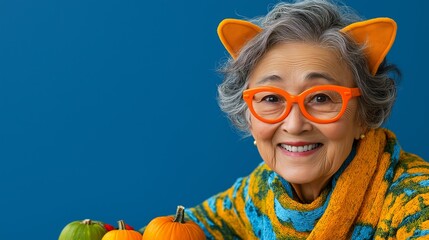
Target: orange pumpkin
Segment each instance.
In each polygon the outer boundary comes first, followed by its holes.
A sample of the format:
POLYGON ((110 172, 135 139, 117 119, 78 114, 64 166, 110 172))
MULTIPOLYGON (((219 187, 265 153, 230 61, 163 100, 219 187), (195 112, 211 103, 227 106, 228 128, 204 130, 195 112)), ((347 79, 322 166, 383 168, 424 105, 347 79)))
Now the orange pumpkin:
POLYGON ((112 230, 108 232, 103 236, 102 240, 140 240, 142 239, 142 235, 138 232, 134 230, 130 230, 126 229, 126 225, 124 221, 123 220, 119 220, 121 221, 118 221, 118 229, 116 230, 112 230))
POLYGON ((184 220, 184 206, 177 206, 176 217, 168 216, 158 217, 149 222, 149 223, 145 229, 142 240, 204 240, 206 239, 205 235, 203 231, 195 222, 189 221, 184 220))

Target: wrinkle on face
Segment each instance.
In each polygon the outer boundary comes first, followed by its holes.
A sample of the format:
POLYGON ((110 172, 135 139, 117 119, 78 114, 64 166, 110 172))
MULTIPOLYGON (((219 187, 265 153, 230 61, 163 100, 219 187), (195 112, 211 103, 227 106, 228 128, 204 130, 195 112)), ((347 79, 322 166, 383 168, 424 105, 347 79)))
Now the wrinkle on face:
MULTIPOLYGON (((340 167, 350 153, 355 137, 359 136, 360 128, 357 119, 357 99, 351 99, 344 114, 337 122, 326 124, 319 124, 312 122, 304 117, 297 106, 293 106, 289 116, 281 122, 273 124, 264 123, 250 115, 250 130, 257 143, 258 150, 262 158, 271 169, 290 183, 293 187, 302 201, 308 202, 317 197, 340 167), (324 144, 319 149, 309 156, 301 157, 294 157, 279 147, 280 143, 293 141, 324 144)), ((336 85, 348 87, 355 87, 351 71, 332 49, 321 47, 315 44, 299 43, 283 43, 273 47, 265 54, 252 71, 249 78, 249 88, 260 86, 272 86, 281 88, 293 95, 297 95, 308 88, 319 85, 336 85)))

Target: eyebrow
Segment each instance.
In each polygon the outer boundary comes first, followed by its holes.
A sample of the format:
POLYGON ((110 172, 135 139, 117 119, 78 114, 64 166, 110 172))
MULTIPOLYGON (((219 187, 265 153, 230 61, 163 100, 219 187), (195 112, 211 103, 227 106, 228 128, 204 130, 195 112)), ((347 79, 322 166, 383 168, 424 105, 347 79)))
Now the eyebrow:
MULTIPOLYGON (((339 82, 328 74, 329 73, 319 72, 311 72, 305 76, 305 80, 320 79, 324 79, 328 81, 329 82, 334 83, 339 86, 339 82)), ((257 85, 263 85, 268 82, 279 82, 283 79, 280 76, 276 75, 269 75, 256 82, 257 85)))
POLYGON ((335 78, 331 77, 328 73, 318 72, 312 72, 308 74, 307 75, 305 78, 306 80, 317 79, 321 79, 319 78, 325 79, 329 82, 334 83, 338 85, 339 85, 339 83, 335 78))
POLYGON ((270 75, 268 76, 263 78, 257 82, 255 83, 258 85, 263 85, 268 82, 278 82, 282 80, 282 78, 280 76, 276 75, 270 75))

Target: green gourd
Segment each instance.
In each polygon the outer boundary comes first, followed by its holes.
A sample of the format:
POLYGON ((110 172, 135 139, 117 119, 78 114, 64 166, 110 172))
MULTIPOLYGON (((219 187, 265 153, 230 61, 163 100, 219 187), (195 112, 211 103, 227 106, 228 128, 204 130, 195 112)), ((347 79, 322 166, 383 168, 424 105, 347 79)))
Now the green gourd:
POLYGON ((93 221, 89 219, 86 219, 82 221, 75 221, 70 223, 65 226, 61 232, 58 240, 101 240, 105 233, 107 232, 105 228, 102 223, 97 221, 93 221))

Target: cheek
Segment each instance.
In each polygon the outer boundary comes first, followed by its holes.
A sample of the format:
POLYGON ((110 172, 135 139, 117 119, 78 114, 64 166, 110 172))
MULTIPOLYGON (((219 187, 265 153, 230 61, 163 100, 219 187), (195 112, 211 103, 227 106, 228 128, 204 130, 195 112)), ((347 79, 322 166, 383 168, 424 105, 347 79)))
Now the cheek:
POLYGON ((336 171, 342 164, 349 154, 352 148, 353 143, 355 138, 355 133, 359 127, 356 123, 355 119, 355 115, 353 111, 346 111, 343 117, 338 121, 334 123, 325 125, 318 128, 323 134, 326 138, 326 163, 329 168, 333 172, 337 172, 336 171))
POLYGON ((270 124, 264 123, 255 119, 251 119, 250 129, 253 136, 256 141, 256 146, 261 157, 264 161, 269 167, 274 168, 275 164, 275 146, 273 146, 273 139, 275 135, 276 131, 278 127, 278 124, 270 124))
POLYGON ((320 125, 319 129, 320 129, 327 138, 334 141, 344 141, 348 142, 353 141, 356 135, 359 131, 359 125, 356 120, 356 113, 355 106, 347 108, 342 117, 336 122, 331 124, 325 125, 320 125))
POLYGON ((319 128, 319 129, 328 140, 328 141, 333 142, 342 142, 350 138, 353 139, 353 134, 350 133, 351 127, 346 124, 336 123, 335 126, 323 126, 319 128))
POLYGON ((277 128, 277 124, 268 124, 260 121, 256 119, 252 116, 251 118, 250 125, 250 130, 252 134, 253 137, 258 141, 266 141, 272 139, 277 128))

